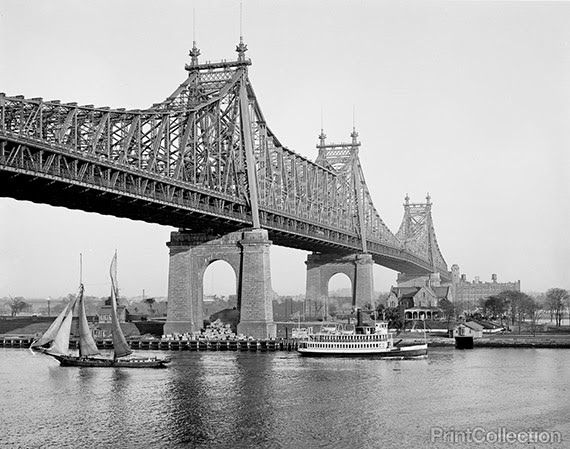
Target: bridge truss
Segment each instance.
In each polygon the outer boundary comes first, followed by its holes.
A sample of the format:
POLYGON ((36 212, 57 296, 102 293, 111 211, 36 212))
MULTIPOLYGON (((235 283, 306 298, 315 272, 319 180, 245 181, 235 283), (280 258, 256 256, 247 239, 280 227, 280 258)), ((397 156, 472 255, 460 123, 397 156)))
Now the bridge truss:
POLYGON ((166 100, 144 110, 129 110, 98 107, 0 94, 0 195, 200 231, 223 234, 245 227, 264 227, 275 244, 316 252, 370 252, 377 263, 407 273, 439 272, 445 279, 449 278, 447 266, 436 243, 430 211, 422 232, 395 235, 387 228, 373 204, 358 157, 357 135, 353 131, 353 143, 326 145, 322 132, 316 163, 284 147, 267 125, 248 75, 250 60, 245 57, 246 45, 240 40, 237 60, 202 64, 197 60, 200 53, 195 44, 190 52, 191 61, 186 67, 189 76, 166 100))

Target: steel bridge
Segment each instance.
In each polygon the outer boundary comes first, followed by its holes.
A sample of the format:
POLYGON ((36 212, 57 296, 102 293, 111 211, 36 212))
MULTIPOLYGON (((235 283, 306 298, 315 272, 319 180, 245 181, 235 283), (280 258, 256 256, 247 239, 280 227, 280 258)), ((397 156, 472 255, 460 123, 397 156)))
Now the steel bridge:
POLYGON ((199 62, 200 51, 194 43, 186 69, 188 76, 165 101, 143 110, 124 110, 0 94, 0 196, 99 213, 221 235, 244 228, 264 228, 274 244, 320 253, 369 253, 376 263, 404 273, 424 274, 438 272, 443 280, 450 280, 448 268, 438 246, 432 221, 430 197, 426 203, 412 204, 406 197, 404 218, 398 232, 394 235, 384 223, 373 203, 358 155, 358 134, 353 130, 351 143, 328 144, 323 133, 319 136, 318 157, 314 162, 284 146, 268 127, 248 75, 249 59, 245 57, 247 46, 240 40, 237 60, 206 63, 199 62))

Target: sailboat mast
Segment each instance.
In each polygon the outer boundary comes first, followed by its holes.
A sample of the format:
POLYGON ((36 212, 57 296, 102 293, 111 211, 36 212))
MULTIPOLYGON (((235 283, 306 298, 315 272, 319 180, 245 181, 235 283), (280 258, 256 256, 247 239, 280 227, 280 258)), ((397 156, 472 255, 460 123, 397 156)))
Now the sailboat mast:
POLYGON ((116 278, 117 268, 117 254, 116 251, 111 264, 110 272, 112 288, 111 289, 111 308, 112 330, 112 335, 114 351, 114 360, 132 353, 130 346, 126 340, 122 331, 117 314, 118 296, 118 291, 116 278))
POLYGON ((119 289, 117 273, 117 250, 115 250, 114 258, 113 271, 112 276, 113 282, 112 284, 115 292, 115 296, 118 303, 119 299, 119 289))

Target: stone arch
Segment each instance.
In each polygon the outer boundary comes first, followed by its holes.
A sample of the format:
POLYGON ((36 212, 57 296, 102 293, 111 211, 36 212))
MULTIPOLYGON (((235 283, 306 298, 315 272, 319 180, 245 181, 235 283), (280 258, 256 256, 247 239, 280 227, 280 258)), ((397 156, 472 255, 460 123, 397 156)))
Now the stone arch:
POLYGON ((341 288, 346 288, 346 284, 348 284, 348 289, 350 293, 348 294, 352 299, 353 283, 353 275, 352 278, 344 270, 340 270, 335 272, 332 272, 326 283, 326 298, 328 299, 323 305, 324 310, 323 311, 323 316, 330 316, 334 309, 333 305, 335 301, 331 295, 331 291, 338 287, 332 284, 343 284, 337 286, 341 288))
POLYGON ((353 275, 352 277, 350 273, 345 272, 345 270, 339 270, 331 273, 327 281, 327 288, 330 292, 331 286, 331 281, 336 277, 347 279, 351 289, 353 285, 353 275))
POLYGON ((231 268, 235 279, 236 293, 238 286, 238 280, 240 269, 239 265, 236 266, 236 262, 233 258, 229 258, 217 256, 218 257, 209 257, 204 260, 204 264, 201 270, 201 276, 203 280, 206 274, 206 273, 210 267, 218 262, 224 263, 231 268))
POLYGON ((203 326, 203 277, 208 266, 216 260, 223 260, 231 266, 236 274, 236 286, 240 316, 238 331, 259 338, 274 337, 276 332, 273 316, 269 260, 269 242, 266 230, 249 230, 230 233, 222 236, 187 231, 173 232, 169 243, 170 255, 167 322, 165 326, 165 333, 198 332, 203 326))
POLYGON ((368 254, 341 255, 337 254, 322 254, 314 253, 309 255, 306 262, 307 268, 307 281, 305 311, 306 318, 317 317, 317 312, 328 300, 328 287, 331 277, 339 273, 345 274, 350 279, 353 295, 353 305, 360 307, 368 303, 372 304, 373 292, 373 258, 368 254))
MULTIPOLYGON (((207 298, 212 295, 216 296, 220 299, 220 295, 230 302, 230 296, 237 297, 238 277, 238 270, 223 258, 213 258, 205 264, 202 273, 202 288, 204 318, 207 320, 213 313, 217 311, 210 302, 207 301, 207 298)), ((232 305, 237 307, 237 303, 232 305)))

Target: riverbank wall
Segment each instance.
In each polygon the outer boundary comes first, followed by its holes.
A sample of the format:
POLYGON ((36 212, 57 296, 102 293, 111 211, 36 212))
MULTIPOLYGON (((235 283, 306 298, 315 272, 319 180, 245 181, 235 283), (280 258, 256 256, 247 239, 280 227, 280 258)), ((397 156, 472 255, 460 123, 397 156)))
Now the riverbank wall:
MULTIPOLYGON (((160 350, 177 351, 181 350, 198 351, 291 351, 297 349, 297 340, 293 339, 260 340, 250 339, 228 339, 224 340, 156 338, 147 339, 143 338, 128 340, 132 349, 147 350, 160 350)), ((570 335, 540 335, 534 336, 496 336, 474 339, 474 348, 482 347, 491 348, 537 348, 570 349, 570 335)), ((403 342, 407 345, 427 342, 429 347, 438 347, 455 346, 455 339, 437 336, 420 337, 416 333, 412 335, 402 334, 394 336, 394 342, 398 344, 403 342)), ((0 347, 13 348, 29 348, 34 338, 33 336, 16 335, 0 335, 0 347)), ((103 340, 99 339, 96 342, 99 349, 105 349, 109 350, 113 348, 112 340, 108 339, 103 340)), ((77 341, 73 339, 70 343, 70 348, 77 349, 77 341)))
MULTIPOLYGON (((570 335, 545 335, 529 336, 525 335, 515 336, 510 335, 506 336, 496 336, 477 338, 473 341, 474 348, 480 347, 493 348, 547 348, 570 349, 570 335)), ((427 335, 424 341, 424 337, 406 335, 406 336, 399 335, 398 338, 394 337, 395 342, 400 338, 408 343, 420 344, 426 341, 430 347, 455 346, 455 339, 446 337, 432 336, 427 335)))

